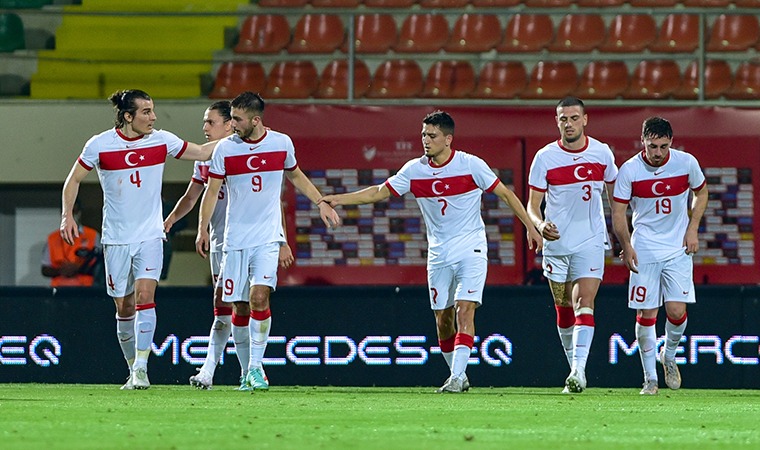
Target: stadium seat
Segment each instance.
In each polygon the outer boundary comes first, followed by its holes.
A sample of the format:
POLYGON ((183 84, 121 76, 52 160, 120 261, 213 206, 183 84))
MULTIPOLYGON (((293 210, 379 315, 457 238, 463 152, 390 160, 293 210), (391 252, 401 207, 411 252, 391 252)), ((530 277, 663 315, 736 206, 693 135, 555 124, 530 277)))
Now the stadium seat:
POLYGON ((694 8, 707 7, 726 7, 730 5, 734 1, 730 0, 683 0, 682 4, 686 7, 694 8))
POLYGON ((743 51, 747 50, 755 45, 760 37, 760 24, 756 15, 729 15, 721 14, 715 20, 712 25, 710 36, 707 46, 707 51, 743 51))
POLYGON ((2 13, 0 16, 0 52, 13 52, 13 51, 25 48, 25 43, 24 28, 22 20, 19 15, 12 13, 2 13))
POLYGON ((310 4, 315 8, 328 8, 332 7, 349 8, 355 8, 360 4, 360 0, 311 0, 310 4))
MULTIPOLYGON (((395 19, 392 15, 386 14, 361 14, 354 17, 354 44, 356 53, 385 53, 397 43, 397 32, 395 19)), ((344 51, 347 51, 347 44, 344 44, 344 51)))
POLYGON ((574 63, 570 61, 540 61, 533 67, 527 88, 521 93, 520 97, 528 99, 560 99, 574 92, 578 84, 578 74, 577 69, 574 63))
MULTIPOLYGON (((348 99, 348 82, 349 78, 348 69, 349 68, 348 61, 344 59, 334 60, 327 64, 323 70, 318 88, 315 94, 315 98, 330 99, 348 99)), ((363 61, 356 59, 354 63, 354 74, 353 98, 359 98, 363 97, 369 88, 371 80, 371 75, 367 66, 363 61)))
POLYGON ((37 9, 41 8, 46 5, 50 5, 54 2, 51 0, 0 0, 0 9, 37 9))
POLYGON ((286 17, 282 15, 261 14, 247 17, 241 27, 239 40, 237 44, 234 48, 234 53, 275 53, 280 51, 286 47, 290 41, 290 28, 286 17))
POLYGON ((444 48, 447 52, 479 53, 489 51, 493 48, 501 41, 502 35, 500 22, 496 15, 480 14, 463 14, 457 20, 451 31, 451 36, 448 42, 444 48))
POLYGON ((525 0, 524 3, 527 8, 559 8, 563 7, 565 8, 569 7, 573 4, 574 0, 525 0))
POLYGON ((644 60, 639 63, 634 70, 631 77, 631 82, 628 89, 623 93, 623 97, 627 99, 655 99, 668 98, 681 85, 681 78, 679 66, 674 60, 644 60))
POLYGON ((511 17, 506 26, 503 40, 497 47, 497 51, 503 53, 526 52, 538 52, 542 50, 552 42, 554 35, 554 29, 552 20, 549 15, 538 14, 516 14, 511 17))
POLYGON ((621 7, 625 2, 625 0, 577 0, 576 4, 580 7, 588 8, 601 7, 621 7))
POLYGON ((474 71, 471 65, 466 61, 436 61, 430 68, 427 74, 425 82, 421 96, 429 98, 467 98, 471 94, 475 87, 476 80, 474 71))
POLYGON ((481 70, 478 78, 478 82, 472 97, 487 99, 489 98, 500 99, 507 99, 514 98, 520 94, 525 88, 527 84, 527 74, 524 65, 518 61, 492 61, 485 64, 481 70))
POLYGON ((424 8, 464 8, 469 4, 469 0, 419 0, 419 5, 424 8))
POLYGON ((599 50, 603 52, 641 52, 654 42, 657 36, 657 27, 653 16, 648 14, 619 14, 614 17, 608 28, 607 40, 600 46, 599 50))
POLYGON ((738 8, 760 8, 760 0, 734 0, 734 5, 738 8))
POLYGON ((375 71, 371 85, 365 96, 368 98, 408 98, 415 97, 421 92, 423 85, 423 73, 416 61, 410 60, 389 60, 382 63, 375 71))
POLYGON ((345 29, 342 19, 338 15, 326 14, 306 14, 299 19, 294 29, 292 41, 288 48, 288 53, 331 53, 344 43, 345 29))
POLYGON ((266 74, 261 64, 256 62, 226 62, 221 65, 217 73, 212 91, 209 95, 209 98, 222 99, 232 99, 244 91, 263 92, 266 86, 266 74))
POLYGON ((579 86, 576 90, 576 95, 581 98, 596 99, 614 99, 621 95, 628 87, 629 83, 629 76, 626 64, 622 61, 591 61, 584 68, 581 74, 579 86))
POLYGON ((281 8, 292 7, 294 8, 299 7, 303 7, 309 3, 309 0, 259 0, 256 4, 260 7, 266 7, 281 8))
POLYGON ((270 71, 268 78, 264 98, 284 98, 293 99, 310 97, 318 87, 318 74, 316 68, 312 62, 303 60, 299 61, 284 61, 276 62, 270 71))
POLYGON ((378 8, 407 8, 411 7, 417 3, 417 0, 365 0, 364 3, 365 6, 371 8, 375 7, 378 8))
POLYGON ((405 53, 429 53, 438 52, 447 42, 449 38, 449 32, 448 23, 444 15, 437 14, 412 14, 405 19, 400 29, 398 42, 394 49, 395 51, 405 53))
POLYGON ((662 22, 656 41, 649 46, 651 52, 690 53, 697 49, 699 45, 699 16, 692 14, 668 14, 662 22))
POLYGON ((564 16, 557 27, 556 36, 554 41, 549 47, 549 51, 566 52, 588 52, 594 49, 603 43, 606 35, 606 30, 604 21, 600 15, 596 14, 578 14, 572 13, 564 16))
POLYGON ((752 60, 741 63, 737 68, 734 75, 734 81, 732 87, 724 93, 725 97, 732 99, 756 100, 760 98, 760 61, 756 60, 752 60))
POLYGON ((680 3, 680 0, 628 0, 628 3, 633 7, 642 7, 646 8, 651 7, 673 7, 680 3))
MULTIPOLYGON (((732 86, 732 72, 731 68, 727 62, 723 60, 706 60, 704 70, 704 99, 711 99, 718 98, 732 86)), ((699 92, 699 66, 698 61, 693 61, 684 71, 683 79, 680 87, 673 93, 673 97, 677 99, 697 99, 699 92)))
POLYGON ((472 0, 471 3, 475 8, 491 7, 504 8, 518 5, 522 3, 522 0, 472 0))

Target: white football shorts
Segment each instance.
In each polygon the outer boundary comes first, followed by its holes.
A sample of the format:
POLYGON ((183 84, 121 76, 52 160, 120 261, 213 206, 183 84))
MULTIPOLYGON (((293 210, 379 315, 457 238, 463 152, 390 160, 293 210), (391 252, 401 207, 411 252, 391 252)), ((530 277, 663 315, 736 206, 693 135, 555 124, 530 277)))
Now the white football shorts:
POLYGON ((470 257, 449 266, 432 269, 428 269, 428 280, 430 304, 432 310, 442 310, 453 306, 457 300, 469 301, 482 304, 482 296, 487 274, 487 259, 480 257, 470 257))
POLYGON ((562 283, 574 281, 581 278, 603 278, 605 263, 605 249, 601 246, 591 246, 583 251, 568 255, 544 255, 542 263, 543 273, 546 278, 558 283, 562 283))
POLYGON ((677 257, 664 261, 638 265, 638 273, 630 273, 628 296, 628 306, 632 309, 657 309, 666 302, 696 303, 693 279, 693 256, 683 253, 677 257))
POLYGON ((162 270, 163 260, 163 243, 161 238, 130 244, 103 244, 105 266, 107 294, 112 297, 124 297, 134 291, 134 280, 139 279, 152 279, 158 281, 162 270))
POLYGON ((277 241, 251 248, 240 250, 225 251, 222 264, 222 289, 224 302, 249 302, 250 288, 255 285, 262 285, 270 287, 273 292, 276 287, 280 245, 277 241))

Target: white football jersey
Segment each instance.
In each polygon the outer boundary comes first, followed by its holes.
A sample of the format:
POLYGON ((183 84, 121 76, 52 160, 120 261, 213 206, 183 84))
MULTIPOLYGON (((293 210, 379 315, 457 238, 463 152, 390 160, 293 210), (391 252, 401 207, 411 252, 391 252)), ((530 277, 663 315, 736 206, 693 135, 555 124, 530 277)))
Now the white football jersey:
POLYGON ((393 195, 401 196, 408 192, 414 195, 422 213, 426 225, 428 245, 428 268, 443 267, 461 261, 464 257, 478 256, 487 259, 487 243, 484 223, 481 216, 481 197, 483 191, 489 192, 496 188, 500 180, 482 159, 462 151, 452 151, 452 155, 447 162, 439 166, 434 165, 427 157, 411 160, 402 167, 397 174, 389 178, 385 183, 393 195))
POLYGON ((622 165, 615 186, 614 201, 631 204, 633 230, 631 239, 640 264, 669 260, 685 251, 684 239, 689 220, 689 189, 697 191, 704 187, 706 180, 695 157, 682 151, 671 149, 668 157, 663 165, 656 167, 648 164, 643 151, 631 158, 622 165))
POLYGON ((618 172, 611 149, 605 144, 588 136, 586 144, 582 149, 576 150, 565 149, 559 140, 547 145, 537 152, 531 165, 528 182, 530 189, 545 193, 545 220, 553 222, 559 230, 560 238, 554 241, 544 241, 543 253, 547 255, 571 255, 590 245, 599 245, 610 249, 602 197, 605 184, 614 182, 618 172))
POLYGON ((90 138, 85 145, 78 161, 86 170, 97 169, 104 196, 102 239, 102 244, 130 244, 158 238, 164 238, 161 193, 163 172, 167 153, 178 159, 186 148, 187 143, 168 131, 156 130, 149 134, 127 139, 118 129, 111 129, 90 138))
MULTIPOLYGON (((215 252, 221 252, 223 247, 224 237, 225 221, 227 202, 227 191, 226 186, 223 182, 219 191, 216 205, 209 222, 210 236, 210 251, 215 252)), ((196 161, 194 165, 194 171, 191 181, 207 187, 210 161, 196 161)))
POLYGON ((209 177, 224 178, 227 184, 228 204, 226 211, 226 224, 223 251, 246 249, 273 242, 285 242, 281 212, 281 198, 284 170, 295 170, 297 166, 294 147, 290 137, 285 134, 267 129, 264 135, 257 141, 243 140, 236 134, 219 141, 212 155, 209 177))

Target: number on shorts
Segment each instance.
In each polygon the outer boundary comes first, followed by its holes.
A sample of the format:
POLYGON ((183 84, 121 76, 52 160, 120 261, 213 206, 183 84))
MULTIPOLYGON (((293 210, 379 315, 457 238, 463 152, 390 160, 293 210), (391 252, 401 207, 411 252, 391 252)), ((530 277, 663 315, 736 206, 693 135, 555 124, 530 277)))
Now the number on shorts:
POLYGON ((139 170, 138 170, 131 174, 129 178, 131 183, 135 185, 139 188, 141 187, 141 180, 139 172, 139 170))
POLYGON ((631 286, 630 300, 631 302, 635 301, 640 303, 645 301, 646 297, 646 292, 647 290, 645 286, 631 286))
POLYGON ((228 296, 232 295, 234 290, 234 281, 231 279, 225 279, 224 284, 224 294, 228 296))
POLYGON ((440 203, 442 203, 441 210, 441 215, 444 216, 445 216, 445 211, 448 205, 447 201, 444 199, 438 199, 437 201, 440 203))
POLYGON ((661 198, 663 199, 658 199, 655 204, 656 208, 656 213, 659 214, 670 214, 671 212, 671 200, 668 198, 661 198))
POLYGON ((584 194, 582 198, 582 200, 586 201, 590 201, 591 197, 591 192, 592 190, 590 185, 586 184, 581 187, 584 192, 584 194))
POLYGON ((260 176, 255 174, 252 178, 252 188, 253 192, 260 192, 262 189, 262 180, 260 176))
POLYGON ((218 200, 223 200, 225 198, 225 194, 224 191, 220 190, 218 194, 218 200))

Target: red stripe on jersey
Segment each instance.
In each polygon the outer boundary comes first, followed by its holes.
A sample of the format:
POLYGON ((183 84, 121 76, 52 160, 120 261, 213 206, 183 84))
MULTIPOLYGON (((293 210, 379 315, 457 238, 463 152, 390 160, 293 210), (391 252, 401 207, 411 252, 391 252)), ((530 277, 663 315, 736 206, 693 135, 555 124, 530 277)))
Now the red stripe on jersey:
POLYGON ((398 197, 400 197, 399 193, 392 187, 390 183, 386 180, 385 185, 389 190, 393 196, 398 197))
POLYGON ((228 156, 224 158, 225 170, 227 176, 236 175, 259 172, 264 172, 284 170, 284 163, 287 155, 287 151, 275 151, 244 155, 228 156))
POLYGON ((613 200, 618 203, 629 204, 630 200, 625 199, 614 196, 613 195, 613 200))
POLYGON ((484 191, 491 193, 497 187, 500 182, 501 181, 497 178, 491 186, 484 191))
POLYGON ((176 159, 180 159, 183 154, 187 148, 188 147, 188 143, 186 141, 182 143, 184 144, 183 145, 181 149, 175 157, 176 159))
POLYGON ((99 156, 101 169, 106 170, 121 170, 152 166, 165 163, 167 152, 167 147, 164 143, 157 146, 131 149, 101 152, 99 156))
POLYGON ((94 168, 92 167, 87 164, 80 158, 77 159, 77 160, 80 165, 87 170, 90 171, 94 168))
POLYGON ((437 179, 417 179, 411 180, 410 191, 416 198, 429 197, 441 197, 459 195, 479 189, 471 174, 437 179))
POLYGON ((577 183, 583 183, 597 181, 604 181, 604 174, 606 169, 606 165, 598 163, 582 163, 580 164, 560 167, 548 170, 546 178, 549 185, 565 185, 577 183))
POLYGON ((659 179, 651 179, 632 182, 632 196, 642 198, 651 198, 676 196, 686 192, 689 188, 688 174, 679 176, 659 179))
POLYGON ((202 183, 203 182, 204 183, 208 181, 209 173, 210 166, 206 165, 199 165, 198 167, 200 174, 202 183))

